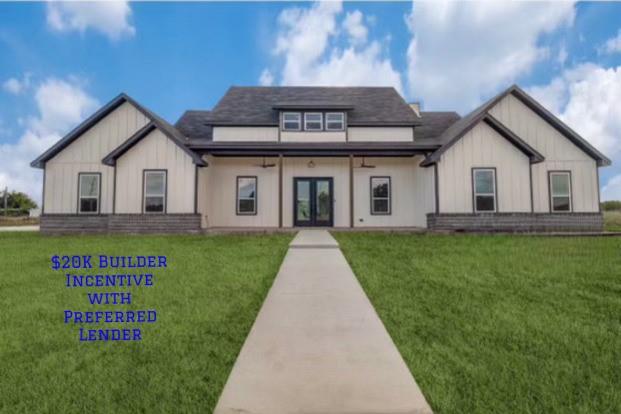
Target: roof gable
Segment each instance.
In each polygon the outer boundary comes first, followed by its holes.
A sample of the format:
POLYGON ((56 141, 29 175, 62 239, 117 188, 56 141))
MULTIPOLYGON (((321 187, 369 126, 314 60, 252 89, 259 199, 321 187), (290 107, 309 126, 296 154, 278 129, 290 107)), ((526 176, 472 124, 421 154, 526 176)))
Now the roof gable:
POLYGON ((170 131, 163 127, 157 122, 152 121, 139 130, 124 142, 112 151, 101 160, 104 165, 115 166, 117 160, 138 143, 156 129, 158 129, 169 139, 182 149, 186 154, 192 158, 193 163, 199 166, 206 166, 207 164, 197 153, 189 149, 179 137, 170 133, 170 131))
POLYGON ((76 127, 31 163, 31 167, 44 168, 45 163, 62 151, 89 130, 119 107, 126 102, 132 105, 161 130, 166 133, 167 136, 172 137, 178 142, 183 142, 185 138, 182 134, 166 121, 148 109, 141 105, 136 101, 125 93, 121 93, 76 127))
POLYGON ((423 167, 429 166, 439 161, 442 155, 464 136, 481 122, 484 122, 528 157, 531 163, 536 163, 544 161, 544 156, 537 151, 510 130, 494 117, 486 112, 482 112, 477 116, 471 119, 464 128, 463 125, 459 130, 449 141, 422 161, 420 165, 423 167))
POLYGON ((552 114, 515 84, 509 88, 481 105, 470 113, 453 124, 440 136, 439 140, 443 145, 423 161, 421 166, 427 166, 439 161, 442 154, 477 124, 483 120, 496 126, 499 132, 522 150, 535 151, 538 155, 530 162, 541 162, 538 159, 541 155, 489 113, 492 108, 510 93, 522 102, 589 156, 596 160, 599 166, 610 165, 610 160, 597 150, 583 138, 552 114))

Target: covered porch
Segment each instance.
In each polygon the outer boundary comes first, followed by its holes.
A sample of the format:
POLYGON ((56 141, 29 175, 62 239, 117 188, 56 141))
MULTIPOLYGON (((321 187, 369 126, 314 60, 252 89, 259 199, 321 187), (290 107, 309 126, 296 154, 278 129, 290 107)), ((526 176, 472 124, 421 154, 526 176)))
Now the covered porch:
POLYGON ((209 167, 198 169, 197 192, 197 209, 201 217, 202 227, 208 231, 283 230, 301 227, 331 227, 344 229, 381 228, 417 229, 426 227, 426 215, 435 211, 435 177, 433 168, 424 168, 419 165, 431 148, 410 143, 343 143, 333 144, 202 142, 202 148, 192 147, 201 152, 209 167))

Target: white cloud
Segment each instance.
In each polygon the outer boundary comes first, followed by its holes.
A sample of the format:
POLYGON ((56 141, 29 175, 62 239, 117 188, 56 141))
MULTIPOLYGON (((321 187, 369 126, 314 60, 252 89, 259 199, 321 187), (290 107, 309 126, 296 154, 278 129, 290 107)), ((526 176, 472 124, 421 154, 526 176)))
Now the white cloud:
POLYGON ((14 95, 18 95, 25 91, 30 85, 31 73, 25 73, 21 80, 17 78, 13 77, 8 79, 4 82, 3 81, 2 87, 5 91, 14 95))
POLYGON ((356 11, 347 14, 343 22, 343 26, 349 35, 351 44, 361 44, 367 41, 368 30, 363 21, 364 15, 358 10, 354 10, 356 11))
POLYGON ((565 45, 563 44, 559 50, 557 57, 557 61, 561 67, 565 65, 566 62, 568 57, 568 53, 565 45))
POLYGON ((110 1, 88 2, 65 1, 50 1, 47 5, 47 23, 52 29, 60 32, 77 31, 84 33, 88 28, 102 33, 113 40, 117 40, 124 36, 133 36, 135 33, 135 29, 129 21, 132 11, 127 1, 112 0, 110 1))
POLYGON ((621 200, 621 174, 614 176, 608 180, 607 184, 602 187, 601 193, 601 197, 602 201, 613 200, 621 200))
POLYGON ((386 57, 386 46, 377 41, 366 41, 368 30, 364 23, 363 14, 357 10, 341 18, 343 11, 341 2, 318 2, 307 8, 289 8, 282 11, 278 19, 278 34, 273 54, 284 61, 278 77, 281 85, 312 85, 335 86, 362 85, 393 86, 402 93, 401 75, 393 68, 390 58, 386 57), (342 33, 348 38, 343 39, 342 33))
POLYGON ((413 5, 413 10, 407 20, 413 37, 408 49, 408 84, 411 97, 422 98, 428 108, 441 109, 455 109, 466 111, 473 109, 481 100, 514 82, 518 77, 529 72, 535 64, 550 55, 550 51, 538 43, 541 35, 573 22, 575 12, 573 3, 565 2, 542 3, 536 2, 453 2, 449 3, 421 2, 413 5))
POLYGON ((84 91, 79 83, 74 79, 63 80, 50 77, 37 87, 34 97, 38 112, 36 116, 29 117, 24 121, 25 130, 16 143, 10 144, 0 144, 0 188, 8 186, 10 190, 24 191, 40 203, 41 197, 41 184, 42 175, 41 171, 30 167, 30 162, 46 150, 99 106, 98 102, 84 91))
POLYGON ((264 69, 259 79, 259 82, 261 86, 269 86, 273 85, 274 79, 273 75, 272 74, 268 69, 264 69))
POLYGON ((600 54, 610 54, 617 53, 621 52, 621 30, 620 28, 616 36, 609 39, 601 46, 597 49, 600 54))
POLYGON ((530 88, 529 92, 545 106, 556 114, 566 123, 601 151, 610 157, 621 156, 621 66, 614 68, 606 68, 590 63, 586 63, 564 71, 548 85, 530 88))

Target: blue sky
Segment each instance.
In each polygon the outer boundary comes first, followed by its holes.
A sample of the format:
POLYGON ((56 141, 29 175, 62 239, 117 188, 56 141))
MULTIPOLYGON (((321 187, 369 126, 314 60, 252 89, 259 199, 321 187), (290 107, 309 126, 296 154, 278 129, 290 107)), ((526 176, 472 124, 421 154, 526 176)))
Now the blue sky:
POLYGON ((40 198, 40 172, 30 168, 27 163, 101 105, 123 90, 173 123, 185 109, 210 109, 230 85, 282 84, 287 85, 394 85, 409 101, 421 101, 425 110, 456 110, 463 115, 490 96, 517 82, 615 161, 614 165, 601 171, 603 198, 621 198, 621 148, 621 3, 413 3, 133 3, 118 2, 81 4, 51 3, 0 3, 0 185, 21 190, 40 198))

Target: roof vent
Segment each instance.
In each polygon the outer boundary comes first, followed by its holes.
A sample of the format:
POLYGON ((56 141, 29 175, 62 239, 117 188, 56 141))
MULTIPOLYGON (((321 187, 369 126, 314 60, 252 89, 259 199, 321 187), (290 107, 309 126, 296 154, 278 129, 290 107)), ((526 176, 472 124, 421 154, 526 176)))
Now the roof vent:
POLYGON ((412 109, 419 118, 421 117, 420 112, 420 106, 421 106, 419 102, 415 102, 413 103, 409 103, 410 108, 412 109))

